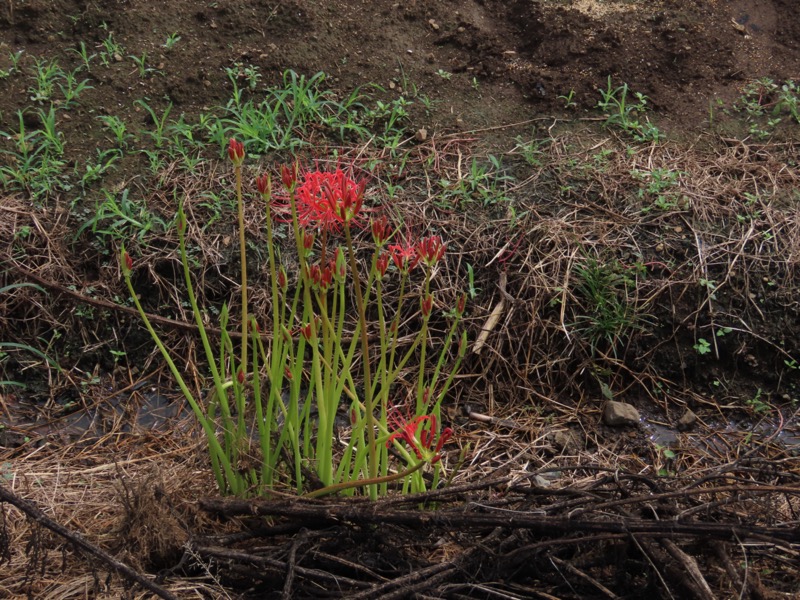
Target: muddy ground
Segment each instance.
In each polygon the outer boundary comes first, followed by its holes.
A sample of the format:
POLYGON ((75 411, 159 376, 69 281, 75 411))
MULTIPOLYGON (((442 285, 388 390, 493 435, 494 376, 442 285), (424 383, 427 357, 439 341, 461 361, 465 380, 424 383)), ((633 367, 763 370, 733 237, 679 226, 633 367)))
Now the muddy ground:
MULTIPOLYGON (((797 276, 800 253, 796 104, 780 102, 782 86, 800 79, 800 14, 791 0, 666 0, 659 2, 580 0, 523 0, 194 2, 18 0, 0 6, 0 124, 4 189, 0 287, 31 282, 41 287, 5 289, 0 341, 29 345, 54 357, 63 371, 15 348, 3 358, 4 377, 27 387, 5 389, 1 398, 3 478, 25 491, 31 480, 8 464, 46 448, 93 443, 145 413, 146 428, 165 426, 156 409, 174 418, 174 387, 159 367, 149 338, 131 315, 114 308, 127 302, 116 259, 121 239, 84 226, 104 201, 128 189, 158 216, 132 245, 142 267, 137 278, 152 313, 182 321, 192 319, 176 301, 174 239, 167 226, 175 207, 173 192, 211 190, 224 199, 226 165, 219 139, 207 141, 197 172, 181 168, 173 155, 156 165, 140 151, 163 152, 152 133, 162 114, 188 124, 226 108, 238 90, 246 102, 287 84, 288 71, 307 78, 325 72, 318 85, 340 103, 360 88, 366 105, 404 107, 391 151, 384 122, 375 116, 372 138, 311 123, 294 131, 309 143, 298 151, 305 161, 344 157, 369 176, 374 195, 405 222, 448 238, 451 275, 439 284, 443 302, 454 300, 454 288, 471 288, 467 335, 475 341, 493 309, 505 302, 484 351, 467 357, 447 412, 461 446, 473 448, 463 482, 501 471, 519 474, 568 461, 624 470, 652 478, 693 477, 744 458, 774 461, 777 486, 797 471, 799 330, 797 276), (49 182, 12 177, 28 132, 45 131, 51 105, 64 151, 49 182), (629 117, 651 129, 617 127, 597 102, 624 84, 647 98, 629 117), (575 278, 594 269, 596 286, 630 308, 620 323, 605 323, 594 292, 575 278), (623 400, 641 411, 638 426, 610 427, 601 416, 608 399, 623 400), (35 77, 54 62, 86 84, 72 99, 61 76, 47 95, 35 77), (96 156, 118 148, 113 168, 83 177, 96 156), (104 125, 111 118, 128 125, 122 140, 104 125), (471 190, 460 186, 475 168, 484 168, 471 190), (487 424, 468 417, 472 411, 500 419, 487 424)), ((571 581, 525 575, 523 588, 503 588, 522 597, 600 598, 610 585, 620 597, 669 596, 669 585, 619 576, 625 569, 650 569, 654 555, 615 563, 617 577, 602 578, 606 564, 579 564, 571 581)), ((204 294, 211 302, 235 301, 236 260, 224 209, 214 214, 198 200, 196 214, 208 222, 204 294)), ((701 563, 719 598, 744 588, 751 597, 793 597, 797 563, 766 564, 752 587, 710 560, 701 563)), ((175 550, 144 559, 116 536, 99 541, 150 571, 171 566, 175 550)), ((759 524, 785 523, 798 505, 790 493, 774 505, 776 523, 765 505, 752 512, 759 524)), ((253 149, 252 161, 265 169, 290 159, 287 147, 253 149)), ((249 587, 235 572, 216 588, 208 581, 207 597, 249 587)), ((439 587, 435 597, 493 597, 484 589, 439 587)), ((375 544, 368 566, 407 559, 375 544)), ((193 352, 192 335, 167 324, 174 346, 193 352)), ((519 573, 475 569, 488 581, 495 576, 520 584, 519 573)), ((22 576, 7 586, 9 595, 26 593, 22 576)), ((213 489, 194 482, 191 495, 213 489)), ((284 585, 267 578, 261 590, 284 585)))

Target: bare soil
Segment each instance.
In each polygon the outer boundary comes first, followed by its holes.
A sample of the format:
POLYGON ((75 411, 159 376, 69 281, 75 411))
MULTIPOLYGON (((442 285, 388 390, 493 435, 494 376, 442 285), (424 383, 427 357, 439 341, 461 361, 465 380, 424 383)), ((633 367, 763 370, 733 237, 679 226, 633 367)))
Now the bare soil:
MULTIPOLYGON (((140 102, 188 122, 228 102, 234 89, 227 68, 261 75, 249 99, 283 83, 287 69, 308 77, 325 72, 324 86, 342 100, 359 87, 380 102, 408 99, 408 170, 399 170, 383 149, 314 132, 304 156, 325 161, 335 152, 365 171, 374 159, 371 185, 388 205, 389 191, 374 182, 384 178, 402 189, 390 204, 402 221, 447 237, 450 274, 437 283, 442 303, 452 302, 474 268, 468 326, 472 341, 502 300, 502 316, 481 353, 468 356, 447 414, 467 459, 454 485, 502 475, 504 482, 474 489, 492 510, 533 511, 570 519, 573 499, 592 498, 587 514, 607 516, 606 502, 636 499, 619 518, 658 519, 703 512, 719 523, 779 528, 797 521, 800 324, 797 125, 787 114, 763 137, 754 134, 752 116, 736 108, 752 82, 800 80, 800 14, 793 0, 608 1, 594 0, 311 0, 203 2, 11 0, 0 7, 0 71, 13 68, 9 55, 21 51, 20 68, 30 76, 37 62, 56 59, 65 70, 80 67, 79 45, 99 56, 111 34, 125 51, 81 74, 91 86, 58 115, 67 165, 80 167, 111 143, 99 117, 117 116, 135 131, 155 124, 140 102), (581 337, 580 322, 598 306, 576 280, 576 266, 607 265, 607 285, 637 313, 633 325, 616 339, 581 337), (660 143, 636 143, 606 122, 597 104, 610 81, 647 96, 647 118, 663 132, 660 143), (473 159, 489 165, 489 155, 501 157, 505 204, 473 198, 440 202, 446 182, 464 181, 473 159), (640 425, 623 429, 603 424, 601 407, 611 397, 639 408, 640 425), (663 500, 652 510, 646 494, 695 489, 709 478, 722 488, 697 499, 663 500), (655 170, 681 174, 665 196, 646 188, 642 176, 655 170), (776 489, 744 498, 723 485, 773 485, 776 489), (593 477, 593 468, 624 472, 627 479, 593 477), (575 494, 563 504, 550 485, 575 494), (689 409, 700 418, 689 425, 678 425, 689 409), (144 77, 131 57, 146 54, 144 77), (469 417, 474 412, 492 417, 488 424, 469 417), (173 33, 181 37, 170 50, 164 44, 173 33), (552 480, 532 479, 559 468, 552 480)), ((318 570, 351 577, 340 597, 381 597, 388 577, 409 585, 407 597, 473 598, 510 597, 708 597, 701 582, 678 580, 694 564, 720 597, 786 598, 798 595, 797 537, 748 549, 726 542, 711 552, 702 535, 679 539, 682 548, 641 546, 622 538, 558 547, 567 534, 497 527, 460 533, 444 526, 414 538, 415 527, 336 529, 320 515, 286 524, 260 580, 249 567, 255 561, 219 551, 238 534, 255 557, 258 524, 201 515, 193 501, 214 491, 196 445, 161 448, 159 439, 189 436, 174 422, 160 433, 134 427, 142 403, 178 398, 137 319, 117 308, 125 298, 112 248, 75 233, 108 191, 131 188, 168 222, 175 207, 173 192, 224 191, 227 167, 211 147, 208 164, 192 177, 169 165, 154 177, 141 153, 129 152, 92 188, 79 195, 74 181, 63 183, 44 202, 17 188, 2 191, 0 286, 34 282, 46 292, 18 288, 0 300, 0 342, 26 343, 59 356, 63 374, 15 354, 3 362, 5 377, 28 385, 0 395, 0 478, 109 551, 151 575, 175 566, 188 540, 213 535, 194 544, 193 566, 161 574, 178 597, 278 597, 292 572, 300 598, 335 587, 318 570), (432 577, 429 588, 404 579, 418 569, 432 577), (339 543, 353 563, 335 563, 339 543), (149 534, 169 530, 171 546, 149 534)), ((59 578, 57 566, 64 540, 37 540, 42 557, 24 551, 30 532, 21 515, 5 505, 0 551, 15 575, 0 583, 0 595, 71 598, 93 588, 97 597, 117 597, 121 582, 101 592, 97 568, 74 556, 59 578), (37 579, 31 565, 51 574, 37 579)), ((152 313, 190 323, 176 299, 174 236, 162 230, 135 246, 141 266, 136 279, 152 313)), ((0 79, 0 143, 6 153, 18 142, 20 122, 29 131, 43 129, 46 104, 33 100, 30 77, 10 75, 0 79)), ((211 302, 235 301, 235 259, 225 215, 207 231, 203 295, 211 302)), ((192 356, 196 345, 186 330, 167 324, 171 344, 192 356)), ((288 157, 277 152, 258 159, 269 166, 288 157)), ((251 207, 252 235, 258 239, 258 207, 251 207)), ((459 460, 455 450, 444 462, 452 469, 459 460)), ((196 217, 213 220, 198 201, 196 217)), ((770 108, 775 99, 765 94, 758 104, 770 108)), ((152 148, 152 140, 141 136, 137 147, 152 148)), ((385 597, 406 597, 387 587, 385 597)))

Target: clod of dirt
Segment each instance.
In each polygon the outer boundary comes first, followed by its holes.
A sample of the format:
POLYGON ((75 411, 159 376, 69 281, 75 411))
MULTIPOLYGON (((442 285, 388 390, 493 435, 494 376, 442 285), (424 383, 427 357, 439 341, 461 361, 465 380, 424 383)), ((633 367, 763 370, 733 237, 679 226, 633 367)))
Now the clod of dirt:
POLYGON ((546 439, 557 449, 568 454, 575 454, 580 451, 582 444, 578 434, 571 430, 559 430, 549 434, 546 439))
POLYGON ((687 409, 685 413, 680 417, 676 423, 676 428, 680 431, 685 431, 691 428, 697 421, 697 415, 691 410, 687 409))
POLYGON ((603 421, 606 425, 613 426, 628 426, 637 425, 640 420, 640 415, 637 409, 631 405, 626 403, 614 401, 608 401, 605 406, 603 412, 603 421))

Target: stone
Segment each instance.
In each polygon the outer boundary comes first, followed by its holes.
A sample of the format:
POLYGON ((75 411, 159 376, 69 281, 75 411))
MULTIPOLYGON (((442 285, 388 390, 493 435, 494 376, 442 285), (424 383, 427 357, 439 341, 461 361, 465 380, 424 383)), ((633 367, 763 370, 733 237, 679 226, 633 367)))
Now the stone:
POLYGON ((603 420, 606 425, 613 426, 637 425, 640 420, 640 415, 637 409, 631 405, 626 403, 611 400, 606 403, 603 413, 603 420))
POLYGON ((581 443, 578 435, 574 431, 567 429, 569 430, 558 430, 550 433, 547 437, 548 441, 557 449, 568 454, 576 454, 580 449, 581 443))
POLYGON ((692 410, 687 409, 685 413, 677 420, 676 424, 676 428, 680 431, 685 431, 689 429, 697 422, 698 418, 696 414, 692 410))

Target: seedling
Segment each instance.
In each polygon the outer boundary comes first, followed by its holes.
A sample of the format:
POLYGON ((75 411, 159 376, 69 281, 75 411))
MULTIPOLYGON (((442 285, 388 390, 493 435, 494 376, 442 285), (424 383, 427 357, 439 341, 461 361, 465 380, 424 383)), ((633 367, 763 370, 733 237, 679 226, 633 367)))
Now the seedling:
POLYGON ((171 34, 167 37, 165 44, 161 47, 164 47, 168 51, 173 49, 177 43, 177 42, 181 40, 181 36, 176 32, 171 34))
POLYGON ((443 79, 447 80, 451 80, 453 74, 442 69, 438 69, 436 73, 436 75, 437 75, 443 79))
POLYGON ((694 344, 693 347, 698 354, 702 356, 707 354, 711 352, 711 346, 709 342, 704 338, 698 338, 697 343, 694 344))
POLYGON ((606 90, 599 90, 601 99, 596 106, 606 113, 605 127, 617 127, 629 134, 637 141, 658 141, 661 136, 660 131, 645 118, 643 122, 639 120, 641 115, 645 114, 648 101, 647 97, 639 92, 635 92, 633 102, 629 97, 629 86, 625 83, 615 88, 612 83, 611 77, 609 75, 606 90))
POLYGON ((559 96, 556 98, 564 102, 564 108, 569 109, 573 109, 577 107, 575 100, 574 102, 575 90, 571 89, 568 94, 559 96))

